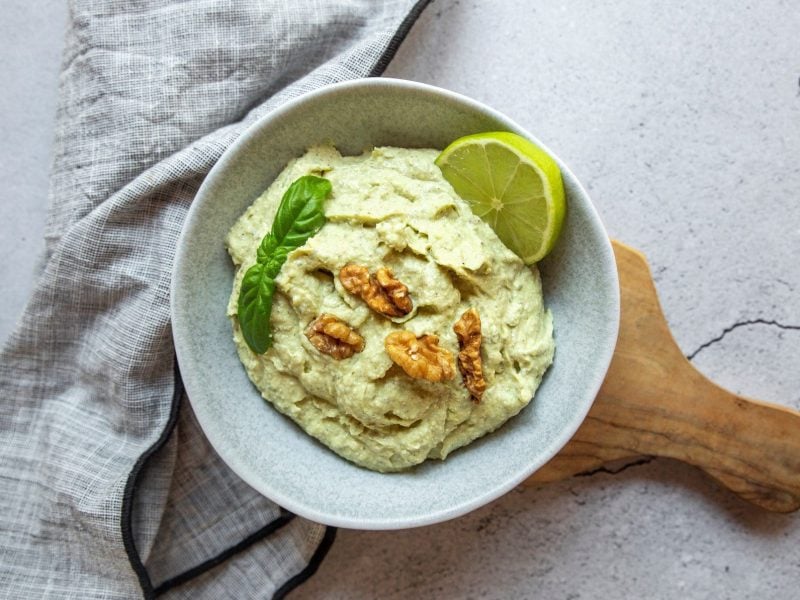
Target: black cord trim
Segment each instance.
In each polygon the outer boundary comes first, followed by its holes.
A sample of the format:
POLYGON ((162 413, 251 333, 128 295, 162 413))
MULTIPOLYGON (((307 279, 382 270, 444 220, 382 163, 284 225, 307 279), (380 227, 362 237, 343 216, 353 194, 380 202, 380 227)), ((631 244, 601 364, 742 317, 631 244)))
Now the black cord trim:
POLYGON ((133 497, 145 464, 152 455, 164 446, 177 423, 183 386, 178 367, 177 358, 174 358, 174 375, 175 379, 172 402, 168 419, 164 429, 158 438, 137 460, 128 476, 123 494, 121 514, 121 530, 123 544, 130 563, 138 579, 146 600, 155 598, 152 582, 136 548, 132 528, 133 497))
POLYGON ((320 544, 306 567, 283 584, 273 595, 272 600, 283 600, 287 594, 297 588, 315 574, 334 542, 337 531, 336 527, 328 526, 320 544))
POLYGON ((423 11, 432 0, 419 0, 412 8, 401 23, 385 50, 369 73, 368 77, 377 77, 383 74, 412 27, 423 11))
POLYGON ((245 538, 234 546, 229 548, 216 556, 190 569, 185 572, 163 582, 154 591, 154 595, 158 596, 202 574, 219 565, 236 554, 245 550, 257 542, 291 522, 295 517, 293 513, 285 512, 281 516, 245 538))

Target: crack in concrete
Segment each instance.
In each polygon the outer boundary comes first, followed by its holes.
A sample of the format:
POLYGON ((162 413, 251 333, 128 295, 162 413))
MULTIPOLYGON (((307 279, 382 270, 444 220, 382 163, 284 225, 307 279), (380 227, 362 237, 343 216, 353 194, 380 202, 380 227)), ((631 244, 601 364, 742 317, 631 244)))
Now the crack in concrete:
POLYGON ((656 457, 650 456, 626 464, 615 470, 610 469, 604 466, 588 471, 576 474, 575 477, 589 477, 599 473, 614 475, 618 474, 632 467, 644 465, 654 461, 656 457))
POLYGON ((702 344, 692 352, 685 356, 690 362, 699 352, 722 340, 725 336, 739 327, 751 325, 763 325, 774 326, 786 330, 800 330, 800 325, 787 325, 774 320, 769 320, 758 318, 739 321, 724 329, 721 334, 702 344))

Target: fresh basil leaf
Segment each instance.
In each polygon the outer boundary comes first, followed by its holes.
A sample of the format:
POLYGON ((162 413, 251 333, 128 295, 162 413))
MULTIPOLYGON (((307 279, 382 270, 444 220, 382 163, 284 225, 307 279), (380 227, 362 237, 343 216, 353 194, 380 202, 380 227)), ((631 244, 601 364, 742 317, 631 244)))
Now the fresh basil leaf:
POLYGON ((257 262, 262 264, 268 261, 270 257, 278 245, 272 233, 268 233, 263 239, 257 250, 257 262))
POLYGON ((283 247, 294 249, 301 246, 325 224, 325 218, 322 206, 324 201, 331 192, 331 183, 326 179, 314 176, 303 176, 296 180, 287 190, 282 199, 274 220, 271 233, 276 243, 276 248, 283 247))
POLYGON ((269 323, 275 286, 274 278, 269 277, 263 264, 257 263, 250 267, 243 277, 238 302, 238 318, 245 341, 253 351, 260 354, 266 351, 272 345, 272 338, 269 323))
POLYGON ((246 343, 256 354, 265 353, 272 344, 270 318, 276 278, 289 252, 301 246, 326 223, 322 204, 332 191, 329 180, 313 176, 303 176, 293 182, 284 195, 276 213, 271 232, 266 235, 257 249, 257 261, 244 275, 239 295, 237 312, 240 325, 246 343))

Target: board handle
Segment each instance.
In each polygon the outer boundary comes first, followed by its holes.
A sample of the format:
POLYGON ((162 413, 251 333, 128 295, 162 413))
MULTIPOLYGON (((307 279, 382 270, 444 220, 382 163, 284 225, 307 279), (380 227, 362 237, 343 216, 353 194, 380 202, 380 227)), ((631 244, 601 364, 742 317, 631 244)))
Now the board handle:
POLYGON ((599 468, 611 461, 649 456, 668 457, 697 466, 744 499, 770 511, 791 512, 800 508, 800 413, 789 408, 739 396, 715 384, 699 372, 685 357, 672 336, 660 306, 652 277, 644 255, 634 249, 615 241, 613 245, 619 273, 621 293, 621 314, 619 338, 607 376, 584 423, 562 451, 527 481, 533 483, 555 481, 599 468))

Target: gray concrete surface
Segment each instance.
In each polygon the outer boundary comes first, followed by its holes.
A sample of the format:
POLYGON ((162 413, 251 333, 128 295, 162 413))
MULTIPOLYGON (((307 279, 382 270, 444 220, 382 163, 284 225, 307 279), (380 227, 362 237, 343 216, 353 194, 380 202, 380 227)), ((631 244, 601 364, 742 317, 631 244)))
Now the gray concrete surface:
MULTIPOLYGON (((386 74, 440 85, 485 101, 519 121, 565 159, 587 186, 612 236, 641 249, 649 258, 664 308, 678 343, 704 373, 735 392, 800 408, 800 35, 800 13, 794 3, 769 0, 763 2, 657 3, 638 1, 548 3, 519 0, 499 2, 436 0, 418 21, 386 74)), ((697 470, 672 461, 658 460, 612 474, 603 473, 537 488, 520 489, 465 517, 440 525, 398 532, 342 531, 318 573, 293 595, 292 599, 335 598, 726 599, 782 599, 796 597, 800 571, 800 516, 768 514, 735 498, 697 470)), ((0 91, 0 174, 4 183, 0 198, 1 338, 5 338, 30 288, 43 223, 63 10, 59 2, 36 3, 8 0, 0 26, 0 72, 7 83, 0 91)))
POLYGON ((66 3, 62 0, 38 0, 32 3, 21 0, 5 0, 0 21, 0 80, 4 82, 0 90, 0 231, 0 342, 5 340, 16 322, 33 287, 35 271, 44 248, 43 238, 54 123, 56 110, 57 84, 66 19, 66 3))

